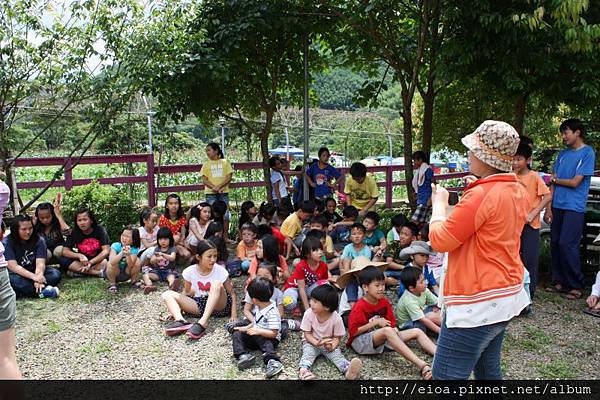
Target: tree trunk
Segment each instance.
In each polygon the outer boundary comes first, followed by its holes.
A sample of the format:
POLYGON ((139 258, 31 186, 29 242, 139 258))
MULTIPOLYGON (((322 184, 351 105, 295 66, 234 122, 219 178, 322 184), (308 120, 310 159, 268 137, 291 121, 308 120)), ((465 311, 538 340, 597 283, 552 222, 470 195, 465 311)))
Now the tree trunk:
POLYGON ((413 126, 412 118, 411 103, 403 95, 403 110, 401 114, 403 121, 403 143, 404 147, 403 151, 404 155, 405 175, 405 186, 407 190, 407 195, 411 209, 413 212, 416 207, 416 200, 413 194, 412 183, 413 176, 412 157, 412 152, 413 140, 412 136, 413 126))
POLYGON ((268 201, 271 202, 273 201, 272 194, 271 177, 269 163, 269 156, 268 141, 272 126, 274 111, 273 109, 267 109, 266 112, 266 121, 260 136, 261 153, 263 161, 263 169, 265 181, 267 184, 266 188, 268 201))
POLYGON ((429 84, 427 90, 423 97, 424 108, 423 111, 423 127, 422 146, 421 150, 425 152, 428 157, 431 153, 432 142, 433 120, 434 107, 435 95, 435 91, 432 84, 429 84))
POLYGON ((524 135, 524 120, 526 111, 526 107, 528 98, 528 94, 527 93, 520 95, 515 99, 514 110, 514 127, 520 135, 524 135))

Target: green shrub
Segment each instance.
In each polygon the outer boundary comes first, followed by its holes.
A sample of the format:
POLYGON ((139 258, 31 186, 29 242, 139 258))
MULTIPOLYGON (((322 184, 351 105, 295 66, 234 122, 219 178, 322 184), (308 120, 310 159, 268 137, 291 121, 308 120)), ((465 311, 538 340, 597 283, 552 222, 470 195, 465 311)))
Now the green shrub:
POLYGON ((139 222, 139 210, 135 203, 126 193, 126 188, 121 188, 110 185, 101 185, 95 181, 87 185, 76 187, 65 194, 63 202, 63 214, 68 224, 73 225, 73 218, 75 213, 79 208, 86 207, 92 210, 96 217, 99 223, 105 227, 111 240, 117 240, 125 226, 139 222))

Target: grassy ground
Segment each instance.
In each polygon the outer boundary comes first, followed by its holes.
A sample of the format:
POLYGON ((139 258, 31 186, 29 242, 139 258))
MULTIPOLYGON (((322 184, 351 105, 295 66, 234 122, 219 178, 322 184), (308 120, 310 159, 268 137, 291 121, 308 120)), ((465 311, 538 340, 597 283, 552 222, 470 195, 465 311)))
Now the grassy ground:
MULTIPOLYGON (((60 286, 62 292, 60 298, 55 300, 18 300, 17 349, 19 363, 25 376, 30 379, 150 379, 158 377, 170 379, 263 379, 261 366, 242 372, 235 367, 231 353, 231 340, 223 327, 225 319, 212 319, 206 336, 196 342, 189 342, 186 337, 168 338, 163 335, 159 316, 165 312, 159 292, 144 296, 141 292, 122 285, 116 297, 106 292, 106 283, 97 279, 65 279, 60 286)), ((597 378, 600 362, 594 355, 598 353, 600 341, 599 319, 582 314, 585 300, 571 301, 540 291, 533 316, 525 318, 517 318, 510 325, 504 342, 502 368, 507 379, 584 379, 597 378)), ((361 357, 364 362, 363 379, 419 379, 417 370, 393 352, 381 356, 361 357)), ((291 337, 281 343, 280 349, 286 369, 279 379, 295 379, 297 365, 301 352, 301 334, 293 333, 291 337)), ((321 359, 317 363, 313 372, 322 379, 341 379, 340 375, 332 365, 321 359)), ((241 295, 243 280, 239 278, 233 281, 237 292, 241 295)), ((428 357, 413 346, 416 352, 430 362, 432 357, 428 357)), ((356 356, 353 352, 345 349, 347 357, 356 356)))

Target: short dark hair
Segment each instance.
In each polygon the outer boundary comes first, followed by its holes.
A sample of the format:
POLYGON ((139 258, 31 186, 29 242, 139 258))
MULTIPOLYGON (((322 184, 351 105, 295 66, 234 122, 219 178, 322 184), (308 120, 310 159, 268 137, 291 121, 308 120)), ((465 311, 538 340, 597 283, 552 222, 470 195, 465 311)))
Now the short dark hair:
POLYGON ((74 229, 79 230, 80 232, 80 230, 77 224, 77 217, 82 214, 87 213, 88 216, 91 221, 91 226, 94 227, 98 226, 98 222, 93 211, 90 209, 86 207, 81 207, 83 208, 79 208, 74 214, 73 217, 74 229))
POLYGON ((256 235, 258 234, 258 230, 256 226, 252 223, 246 223, 242 225, 239 231, 240 231, 240 235, 244 230, 249 231, 256 235))
POLYGON ((403 225, 402 228, 406 227, 410 229, 413 236, 417 236, 419 232, 419 229, 417 224, 411 221, 409 221, 409 222, 403 225))
POLYGON ((518 146, 516 151, 515 156, 521 156, 525 158, 525 159, 529 159, 532 155, 532 148, 527 144, 522 141, 521 141, 518 146))
POLYGON ((325 199, 325 204, 326 206, 329 202, 333 202, 337 207, 337 202, 334 198, 330 197, 329 197, 325 199))
POLYGON ((400 228, 403 226, 407 225, 409 222, 408 218, 403 214, 398 214, 391 218, 391 223, 393 227, 400 228))
POLYGON ((342 216, 345 218, 355 218, 355 219, 359 216, 359 212, 357 208, 353 206, 349 205, 351 206, 346 206, 342 211, 342 216))
POLYGON ((270 168, 274 168, 276 164, 277 161, 281 161, 281 159, 277 156, 272 156, 269 160, 269 162, 268 163, 270 168))
POLYGON ((366 213, 364 219, 369 219, 373 221, 375 225, 378 225, 380 221, 380 217, 378 213, 374 211, 370 211, 366 213))
POLYGON ((320 215, 312 217, 310 222, 313 223, 319 224, 323 226, 325 229, 328 225, 328 218, 321 214, 320 215))
POLYGON ((320 240, 315 237, 308 237, 303 241, 301 249, 301 255, 302 259, 307 259, 310 255, 311 252, 320 249, 322 249, 322 245, 320 240))
POLYGON ((326 233, 321 230, 317 229, 312 229, 307 232, 305 237, 307 238, 311 237, 312 238, 316 238, 319 240, 321 240, 326 237, 326 233))
POLYGON ((418 281, 420 277, 424 274, 420 269, 413 267, 406 267, 401 271, 400 278, 400 282, 404 285, 405 289, 410 290, 410 287, 416 287, 418 281))
POLYGON ((366 176, 367 170, 366 165, 360 162, 354 162, 350 167, 349 171, 350 175, 354 178, 361 178, 366 176))
POLYGON ((320 302, 323 306, 327 308, 329 312, 333 312, 337 310, 339 305, 339 300, 337 290, 332 286, 328 284, 323 284, 313 289, 310 295, 311 298, 320 302))
POLYGON ((210 223, 206 229, 206 231, 204 236, 206 237, 210 237, 220 233, 222 235, 224 231, 224 227, 222 223, 214 221, 210 223))
POLYGON ((266 224, 259 224, 257 228, 257 238, 260 239, 265 236, 267 235, 271 235, 273 234, 272 227, 266 224))
POLYGON ((225 241, 222 237, 213 235, 206 237, 206 240, 210 242, 214 245, 217 250, 217 261, 220 262, 226 263, 228 259, 228 252, 227 247, 225 241))
POLYGON ((534 140, 527 136, 520 136, 520 143, 523 143, 532 148, 533 148, 534 144, 534 140))
POLYGON ((559 128, 560 132, 563 133, 568 129, 569 129, 574 132, 578 130, 580 131, 580 136, 581 138, 585 138, 586 132, 585 126, 583 124, 581 120, 575 118, 571 118, 562 122, 559 128))
POLYGON ((359 283, 362 287, 364 285, 368 285, 374 281, 385 281, 385 276, 383 272, 378 268, 374 266, 367 266, 359 272, 358 277, 359 283))
POLYGON ((218 251, 217 247, 216 246, 212 241, 206 240, 200 240, 197 245, 196 248, 197 257, 202 257, 203 254, 209 250, 214 249, 218 251))
POLYGON ((330 154, 331 154, 328 148, 326 147, 321 147, 320 149, 319 147, 318 154, 319 159, 323 153, 326 152, 330 154))
POLYGON ((267 202, 262 202, 259 208, 259 217, 263 218, 267 216, 271 218, 274 216, 277 210, 275 206, 275 205, 272 204, 267 202))
POLYGON ((314 201, 315 205, 315 209, 320 213, 321 213, 324 211, 325 211, 326 206, 325 202, 319 199, 315 199, 314 201))
POLYGON ((313 201, 309 200, 305 200, 300 203, 299 211, 300 210, 306 213, 313 214, 315 209, 315 204, 313 201))
POLYGON ((417 151, 412 154, 412 159, 415 160, 419 160, 425 162, 427 162, 427 155, 422 151, 417 151))
POLYGON ((262 277, 256 277, 248 284, 247 292, 251 299, 256 299, 262 302, 266 302, 270 300, 273 294, 274 289, 274 285, 272 281, 262 277))
POLYGON ((267 261, 263 261, 258 265, 257 270, 262 269, 268 270, 274 280, 277 280, 278 274, 277 267, 274 263, 267 261))
POLYGON ((365 226, 361 223, 357 223, 359 222, 352 224, 350 227, 350 231, 352 231, 354 229, 358 229, 362 231, 364 235, 365 233, 366 235, 366 230, 365 226))
POLYGON ((173 247, 175 244, 173 235, 170 229, 166 227, 161 227, 157 232, 157 245, 159 239, 169 239, 169 247, 173 247))
POLYGON ((430 227, 429 223, 425 223, 421 228, 419 232, 420 238, 420 240, 427 242, 429 241, 429 233, 430 227))
MULTIPOLYGON (((145 221, 150 219, 151 215, 156 213, 153 208, 147 207, 146 207, 141 211, 140 216, 140 221, 139 219, 140 224, 140 227, 144 227, 144 225, 145 221)), ((53 209, 52 211, 52 212, 54 216, 53 209)), ((37 213, 37 208, 36 211, 37 213)))
POLYGON ((216 200, 212 205, 212 216, 214 220, 222 220, 224 216, 227 211, 228 207, 226 202, 222 200, 216 200))

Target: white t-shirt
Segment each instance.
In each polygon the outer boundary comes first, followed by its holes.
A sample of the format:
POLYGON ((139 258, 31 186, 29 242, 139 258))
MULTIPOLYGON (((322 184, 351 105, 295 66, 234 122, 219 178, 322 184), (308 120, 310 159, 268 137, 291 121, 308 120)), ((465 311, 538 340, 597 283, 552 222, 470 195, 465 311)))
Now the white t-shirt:
POLYGON ((227 270, 218 264, 214 264, 212 271, 207 275, 201 275, 196 264, 194 264, 185 269, 182 274, 183 278, 191 283, 191 287, 194 293, 194 297, 199 297, 208 296, 212 282, 221 281, 223 284, 229 277, 227 270))
MULTIPOLYGON (((348 300, 347 292, 348 291, 344 290, 341 295, 339 303, 338 312, 341 316, 344 312, 352 310, 350 309, 352 309, 348 300)), ((358 286, 358 294, 357 299, 354 303, 364 296, 364 292, 362 288, 363 287, 358 286)))
POLYGON ((272 193, 273 199, 278 199, 275 189, 275 183, 279 181, 279 191, 281 195, 282 198, 287 197, 288 197, 288 194, 286 182, 283 176, 280 172, 276 171, 272 171, 271 174, 272 193))
MULTIPOLYGON (((157 234, 159 229, 158 225, 156 226, 155 226, 152 233, 151 234, 147 232, 147 230, 143 226, 138 228, 140 236, 140 239, 144 239, 149 242, 155 242, 157 239, 157 234)), ((139 250, 141 251, 145 249, 146 248, 143 243, 143 241, 140 241, 140 246, 139 250)))

